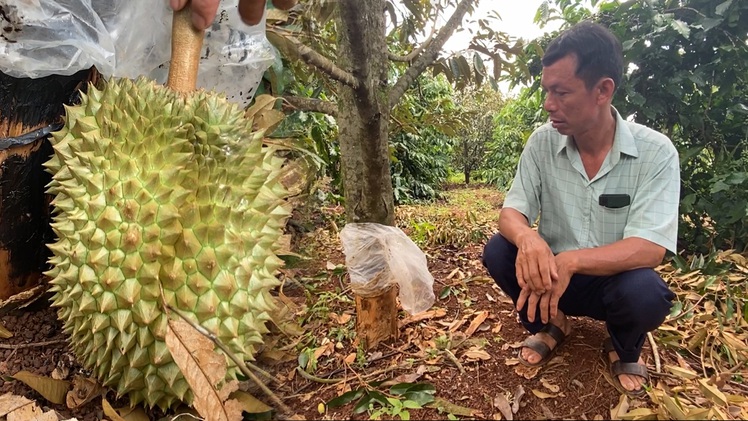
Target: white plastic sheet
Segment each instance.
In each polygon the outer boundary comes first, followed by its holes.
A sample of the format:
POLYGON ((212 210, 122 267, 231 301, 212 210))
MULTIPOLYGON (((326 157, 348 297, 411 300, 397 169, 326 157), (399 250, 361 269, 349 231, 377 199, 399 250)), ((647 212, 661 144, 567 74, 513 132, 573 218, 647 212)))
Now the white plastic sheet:
POLYGON ((398 228, 374 223, 349 223, 340 231, 340 236, 346 258, 346 264, 350 278, 353 292, 363 296, 371 296, 379 294, 395 283, 399 286, 399 299, 404 310, 410 314, 415 314, 429 309, 436 299, 433 290, 434 280, 428 269, 426 257, 419 247, 398 228))
MULTIPOLYGON (((95 65, 102 75, 132 78, 146 75, 164 84, 168 71, 172 12, 166 0, 0 0, 0 71, 11 76, 37 78, 53 74, 68 75, 95 65)), ((264 72, 276 58, 276 52, 266 39, 264 18, 258 25, 249 26, 240 21, 237 10, 238 0, 221 0, 218 18, 206 32, 198 80, 198 87, 224 92, 230 100, 246 105, 251 100, 264 72)))

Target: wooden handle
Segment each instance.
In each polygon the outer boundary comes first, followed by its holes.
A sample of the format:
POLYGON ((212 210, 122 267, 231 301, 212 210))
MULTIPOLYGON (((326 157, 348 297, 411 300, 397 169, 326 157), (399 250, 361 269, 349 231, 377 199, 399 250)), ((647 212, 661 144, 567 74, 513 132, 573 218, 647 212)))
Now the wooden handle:
POLYGON ((204 35, 204 31, 196 29, 192 24, 191 15, 191 9, 189 3, 181 10, 174 12, 172 29, 171 58, 167 86, 173 90, 179 92, 190 92, 195 90, 196 86, 199 62, 204 35))

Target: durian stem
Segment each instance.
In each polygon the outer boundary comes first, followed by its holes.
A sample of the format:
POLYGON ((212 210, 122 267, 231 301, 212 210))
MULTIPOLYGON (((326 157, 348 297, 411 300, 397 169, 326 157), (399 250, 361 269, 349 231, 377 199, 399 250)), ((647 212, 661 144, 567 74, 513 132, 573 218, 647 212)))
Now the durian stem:
POLYGON ((171 58, 167 86, 177 92, 187 93, 195 90, 197 80, 198 68, 204 35, 204 31, 196 29, 192 23, 191 18, 191 8, 188 1, 188 5, 178 11, 174 12, 172 29, 171 58))

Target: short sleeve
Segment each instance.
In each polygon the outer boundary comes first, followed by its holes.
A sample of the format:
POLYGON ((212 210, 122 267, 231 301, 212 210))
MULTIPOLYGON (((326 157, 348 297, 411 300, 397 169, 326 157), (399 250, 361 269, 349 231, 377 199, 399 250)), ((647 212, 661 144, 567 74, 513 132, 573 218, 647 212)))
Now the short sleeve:
POLYGON ((537 156, 536 144, 540 141, 535 133, 529 139, 521 155, 515 176, 511 186, 505 198, 503 205, 504 208, 512 208, 523 214, 528 220, 528 224, 532 225, 538 217, 540 211, 541 187, 541 179, 537 156))
POLYGON ((677 149, 669 142, 656 155, 663 158, 652 163, 644 176, 642 183, 638 186, 636 194, 632 202, 627 223, 624 229, 623 238, 634 237, 642 238, 655 243, 676 254, 679 211, 680 185, 680 170, 677 149))

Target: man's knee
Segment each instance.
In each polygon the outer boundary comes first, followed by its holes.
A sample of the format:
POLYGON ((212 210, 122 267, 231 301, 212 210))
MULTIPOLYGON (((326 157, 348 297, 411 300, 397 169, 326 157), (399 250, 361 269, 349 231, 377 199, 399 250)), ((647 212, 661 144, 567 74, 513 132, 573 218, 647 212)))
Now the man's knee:
POLYGON ((612 285, 607 298, 609 310, 609 315, 618 320, 618 324, 632 324, 639 325, 643 331, 654 330, 662 323, 669 313, 674 295, 661 278, 653 269, 636 269, 618 275, 612 285))
POLYGON ((492 275, 495 273, 502 273, 508 269, 514 270, 514 261, 516 260, 517 248, 500 234, 495 234, 486 244, 483 251, 482 262, 492 275))

